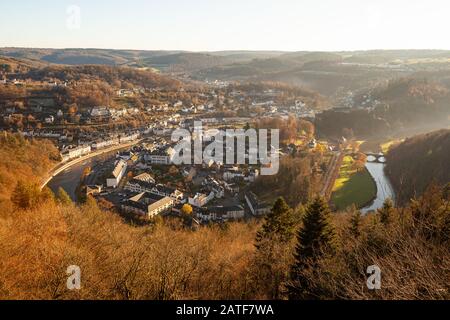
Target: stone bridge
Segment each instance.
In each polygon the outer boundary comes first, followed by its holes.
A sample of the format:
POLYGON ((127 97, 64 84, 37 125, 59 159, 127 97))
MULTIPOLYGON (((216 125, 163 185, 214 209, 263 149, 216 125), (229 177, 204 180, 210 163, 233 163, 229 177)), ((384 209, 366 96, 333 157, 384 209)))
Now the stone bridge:
POLYGON ((365 154, 367 157, 367 162, 372 163, 386 163, 386 159, 384 154, 382 153, 372 153, 368 152, 370 153, 365 153, 365 154))

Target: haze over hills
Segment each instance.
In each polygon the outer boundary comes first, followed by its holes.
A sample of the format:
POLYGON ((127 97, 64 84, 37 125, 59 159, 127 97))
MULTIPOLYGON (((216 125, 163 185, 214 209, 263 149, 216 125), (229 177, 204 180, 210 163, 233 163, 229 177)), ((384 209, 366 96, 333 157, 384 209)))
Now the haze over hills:
POLYGON ((385 50, 342 52, 292 52, 270 51, 229 51, 207 52, 165 51, 87 49, 42 49, 20 48, 1 48, 0 56, 54 64, 76 65, 93 64, 117 66, 127 66, 141 68, 152 68, 162 72, 183 74, 195 80, 205 80, 276 81, 309 88, 327 96, 333 96, 339 91, 371 88, 375 85, 394 78, 413 75, 419 72, 428 72, 427 76, 433 76, 435 72, 444 72, 441 70, 450 70, 450 51, 438 50, 385 50))

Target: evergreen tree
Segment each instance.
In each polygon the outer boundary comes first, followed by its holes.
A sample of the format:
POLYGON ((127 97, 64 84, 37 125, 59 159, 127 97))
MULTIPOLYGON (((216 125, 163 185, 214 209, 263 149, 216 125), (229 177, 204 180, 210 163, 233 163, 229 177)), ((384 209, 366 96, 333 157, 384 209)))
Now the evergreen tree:
POLYGON ((257 244, 266 239, 271 239, 276 237, 282 242, 286 242, 290 241, 293 237, 295 233, 295 217, 292 210, 288 205, 283 198, 279 198, 275 203, 270 213, 265 217, 265 221, 261 229, 257 234, 256 240, 257 244))
POLYGON ((394 205, 392 200, 390 199, 386 199, 386 200, 384 203, 383 208, 379 209, 378 212, 380 216, 380 220, 382 224, 386 226, 390 224, 394 211, 394 205))
POLYGON ((40 204, 44 202, 53 198, 52 192, 46 188, 41 191, 39 186, 36 184, 27 184, 23 181, 19 181, 16 186, 11 196, 11 200, 15 207, 21 209, 31 209, 35 208, 40 204))
POLYGON ((361 213, 359 210, 355 210, 350 220, 350 233, 356 238, 358 238, 359 237, 361 233, 360 229, 361 225, 361 213))
POLYGON ((297 235, 298 243, 294 253, 295 261, 291 271, 291 282, 287 285, 290 299, 308 299, 317 298, 322 293, 319 289, 310 287, 308 275, 307 277, 304 272, 315 272, 315 265, 318 259, 335 249, 335 233, 334 228, 331 222, 331 212, 324 199, 317 197, 307 208, 303 220, 303 224, 297 235))
POLYGON ((271 211, 266 217, 264 223, 256 237, 256 245, 257 250, 255 256, 254 264, 256 272, 254 274, 254 282, 258 290, 269 299, 280 299, 282 285, 287 279, 289 275, 289 267, 291 258, 291 247, 295 232, 296 220, 293 211, 287 204, 283 198, 279 198, 275 203, 271 211))
POLYGON ((28 188, 24 182, 19 180, 12 194, 11 199, 12 202, 16 208, 25 209, 30 208, 31 206, 31 201, 29 192, 28 188))

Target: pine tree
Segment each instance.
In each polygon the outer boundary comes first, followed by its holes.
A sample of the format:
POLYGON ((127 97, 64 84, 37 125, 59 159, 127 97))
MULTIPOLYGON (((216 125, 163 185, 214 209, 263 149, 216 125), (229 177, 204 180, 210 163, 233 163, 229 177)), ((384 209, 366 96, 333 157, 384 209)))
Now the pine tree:
POLYGON ((265 217, 265 221, 261 229, 257 234, 256 240, 258 248, 258 243, 265 239, 270 239, 276 237, 282 242, 286 242, 290 241, 293 237, 295 233, 295 217, 292 210, 288 205, 283 198, 279 198, 275 203, 270 213, 265 217))
POLYGON ((72 201, 70 197, 65 190, 61 187, 58 190, 57 194, 57 198, 60 203, 64 205, 68 205, 72 204, 72 201))
POLYGON ((350 220, 350 233, 356 238, 358 238, 359 237, 361 233, 360 229, 361 225, 361 213, 359 210, 355 210, 350 220))
POLYGON ((16 208, 25 209, 27 209, 31 207, 31 200, 28 186, 22 181, 18 181, 18 182, 12 194, 11 199, 12 202, 16 208))
POLYGON ((382 224, 386 226, 389 225, 392 219, 392 216, 394 212, 394 205, 392 200, 390 199, 386 199, 386 200, 384 203, 383 208, 379 209, 378 212, 380 216, 380 220, 382 224))
POLYGON ((269 299, 280 299, 282 285, 287 279, 289 275, 289 269, 285 267, 290 265, 291 253, 291 245, 295 234, 296 220, 293 211, 287 204, 283 198, 279 198, 275 203, 271 211, 266 217, 264 223, 256 237, 256 250, 254 263, 256 272, 254 273, 255 281, 259 291, 269 299))
POLYGON ((11 200, 15 207, 21 209, 31 209, 35 208, 42 203, 53 199, 53 195, 51 191, 47 188, 45 188, 41 191, 40 187, 36 184, 28 184, 22 181, 19 181, 16 186, 11 196, 11 200))
POLYGON ((316 288, 310 288, 309 282, 310 280, 305 274, 305 272, 314 272, 314 267, 318 259, 335 249, 335 233, 334 228, 331 222, 331 212, 324 199, 317 197, 307 208, 303 220, 303 225, 300 229, 297 236, 298 243, 294 254, 295 262, 291 270, 291 280, 287 287, 290 299, 308 299, 317 298, 322 292, 316 288))

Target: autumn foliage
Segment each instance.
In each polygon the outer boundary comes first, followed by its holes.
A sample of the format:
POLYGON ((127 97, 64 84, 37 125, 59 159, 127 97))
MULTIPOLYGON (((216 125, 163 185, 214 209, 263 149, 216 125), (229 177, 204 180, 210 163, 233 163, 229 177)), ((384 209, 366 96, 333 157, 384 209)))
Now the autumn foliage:
MULTIPOLYGON (((80 207, 68 201, 64 192, 58 192, 57 198, 50 197, 43 201, 31 201, 31 205, 15 205, 0 212, 0 299, 150 299, 165 300, 188 299, 422 299, 450 299, 449 273, 450 267, 450 189, 434 186, 403 208, 395 208, 388 204, 378 213, 362 216, 354 209, 333 215, 324 201, 318 198, 294 210, 289 207, 283 199, 279 198, 263 222, 232 223, 199 227, 195 230, 182 224, 165 221, 138 227, 128 224, 116 213, 100 209, 92 198, 80 207), (382 290, 372 291, 366 287, 367 266, 378 265, 382 271, 382 290), (78 265, 82 271, 82 290, 68 290, 66 286, 68 266, 78 265)), ((27 182, 11 181, 17 186, 11 198, 14 203, 21 204, 15 197, 24 192, 33 199, 45 196, 46 192, 33 189, 27 194, 27 182)))

